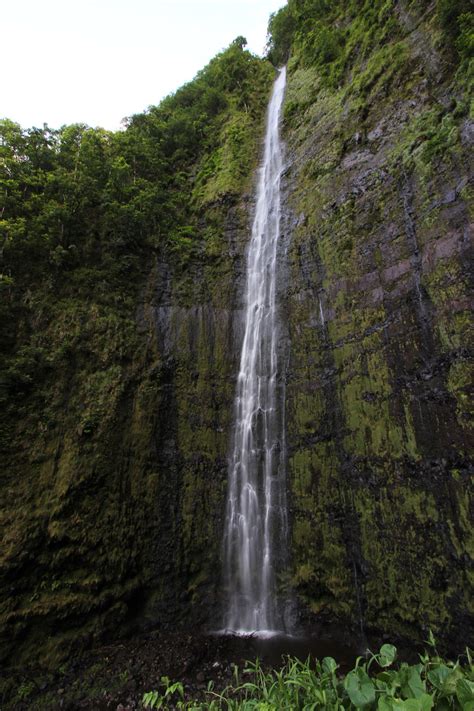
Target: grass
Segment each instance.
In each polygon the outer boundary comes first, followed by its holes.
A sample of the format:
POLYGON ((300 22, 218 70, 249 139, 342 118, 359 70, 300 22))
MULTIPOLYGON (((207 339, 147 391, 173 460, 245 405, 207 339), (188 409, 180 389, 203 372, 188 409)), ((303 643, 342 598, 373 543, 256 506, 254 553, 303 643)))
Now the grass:
POLYGON ((180 709, 188 711, 224 710, 292 711, 298 709, 305 711, 342 711, 356 709, 383 711, 474 711, 474 667, 469 649, 462 661, 446 661, 439 656, 431 632, 428 645, 432 648, 420 656, 418 664, 397 663, 397 650, 393 645, 383 644, 378 653, 358 658, 353 669, 343 676, 337 663, 331 656, 314 662, 310 659, 303 661, 288 657, 281 669, 264 670, 259 661, 247 664, 241 673, 235 666, 233 683, 219 693, 210 682, 203 700, 189 699, 181 682, 172 682, 166 677, 162 677, 162 689, 146 693, 141 701, 145 709, 180 709))

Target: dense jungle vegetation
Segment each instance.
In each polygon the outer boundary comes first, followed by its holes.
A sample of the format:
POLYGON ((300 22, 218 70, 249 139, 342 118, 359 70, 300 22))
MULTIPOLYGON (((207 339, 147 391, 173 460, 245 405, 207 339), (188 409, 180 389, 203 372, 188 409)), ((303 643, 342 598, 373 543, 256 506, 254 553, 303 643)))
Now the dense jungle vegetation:
POLYGON ((373 2, 350 0, 346 3, 332 2, 328 0, 289 0, 286 6, 271 16, 269 24, 268 57, 274 64, 278 65, 286 62, 290 56, 297 56, 302 65, 317 67, 329 85, 334 87, 340 85, 356 62, 360 64, 369 57, 374 48, 380 48, 401 35, 400 24, 397 20, 397 12, 408 12, 412 10, 419 16, 428 13, 434 18, 433 28, 438 34, 438 45, 449 55, 454 66, 460 65, 462 69, 468 71, 473 51, 473 16, 471 3, 467 0, 423 0, 419 2, 412 0, 396 7, 391 0, 377 0, 373 2))
POLYGON ((131 312, 137 292, 154 257, 159 254, 183 269, 194 252, 212 250, 212 235, 200 231, 199 220, 206 206, 239 193, 259 153, 254 125, 264 111, 272 78, 272 67, 244 50, 246 40, 240 36, 190 82, 147 112, 127 118, 125 129, 116 133, 79 124, 54 129, 49 127, 24 129, 6 118, 0 121, 0 189, 2 196, 0 227, 2 264, 0 277, 1 299, 1 399, 3 414, 2 436, 8 438, 14 410, 18 416, 23 396, 40 384, 42 374, 58 367, 74 348, 72 332, 58 343, 47 342, 28 321, 32 309, 41 315, 43 325, 57 317, 76 319, 82 302, 95 302, 105 319, 125 319, 131 312))
POLYGON ((244 50, 245 39, 238 38, 227 50, 217 57, 190 83, 145 113, 127 118, 125 130, 114 133, 84 125, 73 125, 55 129, 49 127, 25 129, 4 118, 1 124, 2 251, 4 262, 1 284, 9 303, 14 302, 15 291, 36 284, 48 275, 52 289, 71 287, 86 295, 92 288, 102 299, 114 302, 133 291, 141 256, 145 250, 165 249, 168 253, 181 252, 185 257, 199 239, 196 223, 198 213, 207 203, 238 191, 254 159, 254 146, 250 134, 251 121, 266 103, 272 69, 244 50))

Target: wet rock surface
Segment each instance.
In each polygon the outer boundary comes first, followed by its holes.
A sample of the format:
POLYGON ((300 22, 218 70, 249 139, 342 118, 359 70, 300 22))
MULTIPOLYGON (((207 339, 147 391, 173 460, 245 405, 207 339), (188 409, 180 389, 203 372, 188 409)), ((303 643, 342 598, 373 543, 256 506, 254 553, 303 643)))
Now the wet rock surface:
POLYGON ((468 332, 472 302, 472 236, 471 211, 472 142, 461 118, 457 122, 449 116, 451 75, 434 48, 418 44, 427 36, 426 17, 408 31, 412 74, 399 73, 388 91, 368 90, 362 110, 351 112, 348 92, 323 90, 317 73, 299 66, 289 72, 286 125, 287 153, 286 194, 288 241, 288 275, 283 307, 289 328, 290 355, 287 377, 288 470, 291 493, 293 582, 303 605, 317 616, 327 612, 347 617, 366 631, 376 628, 421 639, 431 626, 455 649, 469 640, 472 626, 468 565, 472 552, 470 495, 472 470, 472 416, 466 410, 470 389, 472 344, 468 332), (422 160, 425 138, 418 127, 439 112, 431 130, 437 141, 440 123, 453 120, 457 134, 455 153, 446 142, 422 160), (435 68, 438 74, 437 102, 427 88, 435 68))
POLYGON ((135 629, 147 629, 159 619, 164 626, 179 624, 192 609, 193 620, 206 620, 210 608, 219 609, 218 598, 222 520, 227 478, 227 454, 241 332, 240 277, 251 212, 251 199, 230 203, 209 210, 208 220, 221 229, 227 246, 210 260, 205 253, 190 271, 163 260, 152 264, 142 290, 133 321, 110 323, 92 307, 81 315, 88 327, 79 331, 78 351, 85 353, 59 373, 52 373, 46 384, 48 412, 63 413, 51 426, 38 429, 21 420, 15 448, 4 461, 2 529, 5 533, 1 553, 0 658, 21 661, 32 657, 57 663, 81 649, 135 629))

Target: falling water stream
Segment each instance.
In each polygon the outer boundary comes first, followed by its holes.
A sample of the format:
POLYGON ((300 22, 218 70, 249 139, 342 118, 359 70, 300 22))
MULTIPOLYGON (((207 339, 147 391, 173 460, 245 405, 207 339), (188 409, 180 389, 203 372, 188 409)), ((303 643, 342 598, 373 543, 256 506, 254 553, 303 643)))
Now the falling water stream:
POLYGON ((287 546, 287 523, 283 386, 279 382, 278 345, 278 325, 276 301, 277 247, 280 231, 280 183, 282 168, 282 151, 279 133, 280 112, 285 89, 286 71, 282 69, 275 83, 268 110, 263 163, 259 171, 256 211, 247 256, 247 270, 245 300, 245 328, 235 400, 235 427, 229 466, 229 482, 224 542, 224 578, 227 601, 224 616, 224 629, 235 634, 267 636, 284 632, 283 613, 276 591, 276 572, 284 562, 287 546))

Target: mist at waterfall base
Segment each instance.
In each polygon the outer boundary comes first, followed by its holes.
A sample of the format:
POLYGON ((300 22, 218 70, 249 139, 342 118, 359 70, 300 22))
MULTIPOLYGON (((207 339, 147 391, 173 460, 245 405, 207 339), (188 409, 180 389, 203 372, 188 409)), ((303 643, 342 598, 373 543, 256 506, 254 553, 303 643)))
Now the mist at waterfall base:
POLYGON ((258 176, 255 214, 247 256, 246 270, 244 331, 234 408, 234 430, 229 462, 228 492, 223 543, 223 582, 225 602, 222 625, 216 635, 235 638, 230 642, 231 656, 244 660, 257 657, 270 664, 280 664, 282 655, 289 654, 300 658, 334 656, 350 665, 358 652, 341 631, 326 639, 320 635, 296 634, 291 621, 293 604, 278 592, 277 575, 288 567, 288 528, 287 505, 284 369, 279 357, 280 330, 277 299, 278 245, 281 227, 281 179, 283 168, 283 149, 280 138, 280 117, 286 82, 286 69, 282 68, 276 80, 268 107, 263 159, 258 176))

